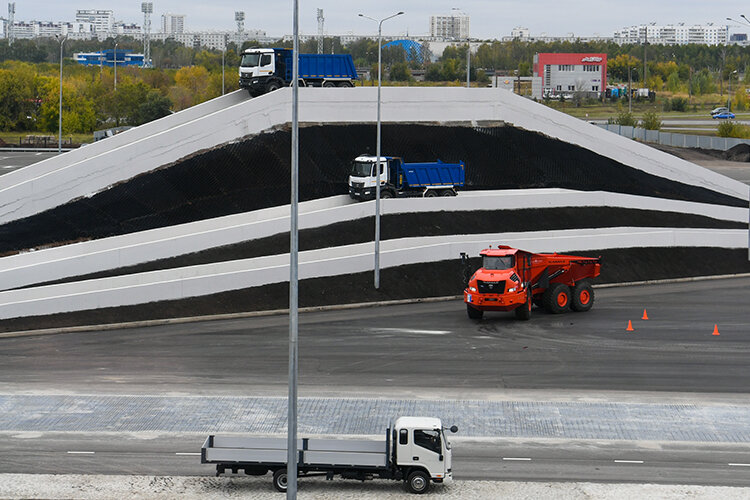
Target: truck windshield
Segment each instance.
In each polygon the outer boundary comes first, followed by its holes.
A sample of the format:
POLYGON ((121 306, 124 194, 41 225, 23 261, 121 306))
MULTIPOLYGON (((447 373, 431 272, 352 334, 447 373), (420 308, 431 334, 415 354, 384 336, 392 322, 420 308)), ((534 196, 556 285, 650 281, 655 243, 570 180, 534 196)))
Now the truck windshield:
POLYGON ((351 175, 355 177, 368 177, 373 175, 373 169, 374 163, 370 162, 354 162, 352 166, 351 175))
POLYGON ((514 256, 511 255, 507 256, 488 256, 484 255, 483 258, 483 268, 489 270, 500 270, 509 269, 513 267, 514 263, 514 256))
POLYGON ((254 67, 259 65, 260 54, 256 53, 250 54, 243 54, 242 59, 240 65, 242 67, 254 67))

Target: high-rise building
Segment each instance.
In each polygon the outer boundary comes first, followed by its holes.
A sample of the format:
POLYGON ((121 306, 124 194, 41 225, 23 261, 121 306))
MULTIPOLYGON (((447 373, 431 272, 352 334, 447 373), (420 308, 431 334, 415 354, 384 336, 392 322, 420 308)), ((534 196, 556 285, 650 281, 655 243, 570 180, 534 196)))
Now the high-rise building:
POLYGON ((710 23, 703 25, 686 25, 682 23, 675 25, 658 25, 654 23, 627 27, 614 33, 615 42, 622 44, 641 44, 647 41, 651 44, 674 45, 695 44, 718 45, 726 45, 729 40, 729 27, 716 25, 710 23))
POLYGON ((171 34, 181 34, 185 32, 185 15, 180 14, 166 13, 161 16, 162 23, 161 28, 162 33, 171 34))
POLYGON ((430 36, 438 39, 463 40, 469 38, 470 32, 470 19, 468 15, 461 13, 455 13, 448 15, 436 15, 430 16, 430 36))
POLYGON ((112 10, 77 10, 75 21, 79 23, 92 23, 95 32, 109 33, 113 31, 114 21, 114 15, 112 10))

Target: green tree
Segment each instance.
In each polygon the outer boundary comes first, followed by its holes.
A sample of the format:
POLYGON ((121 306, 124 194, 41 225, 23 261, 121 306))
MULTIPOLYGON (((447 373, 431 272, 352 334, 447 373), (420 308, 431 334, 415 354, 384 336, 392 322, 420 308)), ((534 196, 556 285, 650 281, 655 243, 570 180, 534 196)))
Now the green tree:
POLYGON ((623 111, 623 112, 619 113, 617 119, 616 117, 615 123, 624 126, 630 126, 634 127, 638 124, 636 120, 632 113, 623 111))
POLYGON ((406 82, 413 81, 413 78, 406 62, 400 62, 392 65, 390 69, 389 79, 392 81, 401 81, 399 82, 408 81, 406 82))
POLYGON ((649 130, 660 130, 662 124, 658 114, 652 111, 649 111, 644 114, 640 124, 642 128, 649 130))
POLYGON ((172 104, 170 100, 159 92, 155 90, 150 90, 146 96, 145 100, 138 106, 133 125, 138 125, 149 122, 162 117, 167 116, 171 113, 170 109, 172 104))

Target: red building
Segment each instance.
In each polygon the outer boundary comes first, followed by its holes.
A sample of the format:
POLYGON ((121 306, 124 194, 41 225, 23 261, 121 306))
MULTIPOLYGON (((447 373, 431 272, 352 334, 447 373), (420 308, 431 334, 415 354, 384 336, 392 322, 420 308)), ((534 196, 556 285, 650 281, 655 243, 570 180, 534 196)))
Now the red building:
POLYGON ((534 56, 532 93, 533 97, 540 98, 547 96, 569 96, 576 92, 580 92, 597 97, 606 90, 607 60, 607 53, 539 53, 534 56))

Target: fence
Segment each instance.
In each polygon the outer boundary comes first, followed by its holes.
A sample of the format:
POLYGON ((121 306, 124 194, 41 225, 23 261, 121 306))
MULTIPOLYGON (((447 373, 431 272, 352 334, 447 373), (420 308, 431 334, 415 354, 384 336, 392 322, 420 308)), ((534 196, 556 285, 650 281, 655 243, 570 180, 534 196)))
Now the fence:
POLYGON ((744 139, 724 137, 691 135, 676 133, 663 132, 656 130, 647 130, 642 128, 612 124, 599 124, 600 127, 620 135, 645 142, 656 143, 667 146, 708 149, 726 151, 739 144, 750 144, 750 139, 744 139))

